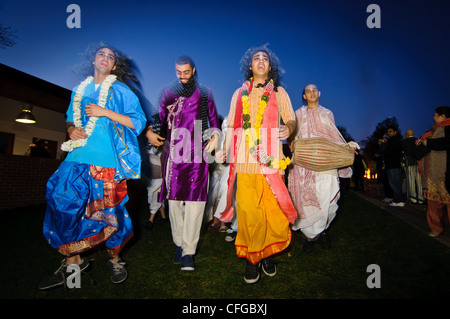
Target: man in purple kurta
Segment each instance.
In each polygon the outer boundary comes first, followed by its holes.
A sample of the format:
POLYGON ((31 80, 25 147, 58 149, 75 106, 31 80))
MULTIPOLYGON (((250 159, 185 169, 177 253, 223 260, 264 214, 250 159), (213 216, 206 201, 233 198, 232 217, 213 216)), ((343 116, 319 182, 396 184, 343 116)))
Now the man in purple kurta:
POLYGON ((178 80, 171 83, 163 91, 159 101, 159 116, 161 128, 161 136, 154 132, 151 126, 146 135, 151 144, 158 147, 163 145, 162 162, 163 182, 159 201, 168 200, 173 241, 176 246, 174 262, 181 263, 181 270, 194 271, 194 262, 192 257, 196 252, 208 191, 208 162, 213 159, 210 154, 217 146, 220 123, 214 100, 210 89, 197 82, 195 63, 188 57, 184 56, 178 59, 175 64, 178 80), (207 136, 212 138, 206 143, 207 136))

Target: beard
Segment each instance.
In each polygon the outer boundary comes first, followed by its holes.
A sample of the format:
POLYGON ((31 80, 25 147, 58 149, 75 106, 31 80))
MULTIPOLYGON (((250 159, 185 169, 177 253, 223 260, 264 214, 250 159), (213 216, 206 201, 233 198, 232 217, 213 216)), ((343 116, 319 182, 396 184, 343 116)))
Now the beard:
POLYGON ((170 89, 175 93, 180 96, 189 98, 194 93, 197 88, 197 81, 193 75, 186 83, 181 83, 178 79, 173 82, 170 86, 170 89))

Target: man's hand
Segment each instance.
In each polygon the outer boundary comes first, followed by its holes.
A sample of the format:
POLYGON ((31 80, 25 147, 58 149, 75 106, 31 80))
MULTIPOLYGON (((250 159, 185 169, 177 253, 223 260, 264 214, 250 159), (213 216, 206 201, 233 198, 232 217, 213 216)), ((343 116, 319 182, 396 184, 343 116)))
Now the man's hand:
POLYGON ((286 140, 290 135, 291 134, 290 129, 289 127, 285 125, 281 125, 280 127, 279 134, 278 136, 280 140, 286 140))
POLYGON ((217 134, 213 134, 213 135, 211 139, 206 146, 205 149, 206 152, 211 152, 217 148, 218 144, 218 139, 217 134))
POLYGON ((72 125, 67 130, 68 133, 71 140, 75 140, 84 139, 88 137, 84 129, 80 127, 76 127, 72 125))
POLYGON ((226 159, 226 153, 223 149, 218 151, 215 154, 215 161, 218 163, 225 163, 226 159))
POLYGON ((423 139, 419 138, 415 141, 415 143, 417 146, 421 144, 424 144, 422 145, 427 146, 427 139, 423 139))
POLYGON ((355 151, 358 149, 359 151, 360 147, 356 142, 352 141, 351 141, 347 143, 349 144, 348 145, 355 151))
POLYGON ((155 133, 154 133, 152 129, 149 129, 145 134, 150 144, 156 147, 158 147, 164 144, 164 142, 165 138, 164 138, 159 135, 155 133))
POLYGON ((104 108, 96 104, 90 103, 85 106, 86 115, 90 117, 93 116, 98 117, 105 116, 107 109, 104 108))

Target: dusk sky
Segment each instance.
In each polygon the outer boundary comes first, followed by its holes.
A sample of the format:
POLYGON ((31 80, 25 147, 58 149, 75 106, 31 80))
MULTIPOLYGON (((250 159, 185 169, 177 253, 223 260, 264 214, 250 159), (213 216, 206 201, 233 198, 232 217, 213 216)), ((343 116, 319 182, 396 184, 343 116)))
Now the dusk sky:
POLYGON ((196 62, 200 82, 211 88, 220 114, 225 117, 228 113, 232 94, 242 83, 239 60, 249 47, 269 43, 269 47, 277 54, 285 71, 282 81, 290 97, 295 111, 302 105, 301 90, 309 83, 315 83, 321 92, 320 104, 333 111, 337 125, 345 127, 358 143, 370 135, 378 123, 391 116, 398 118, 402 134, 408 129, 414 129, 418 137, 431 127, 434 108, 449 104, 450 72, 450 2, 446 0, 414 1, 399 0, 381 1, 377 0, 257 1, 172 1, 121 1, 113 0, 103 1, 62 0, 38 1, 18 0, 10 1, 0 0, 0 22, 16 31, 17 45, 0 51, 0 62, 70 90, 83 79, 70 70, 82 60, 80 55, 89 44, 101 41, 111 44, 133 59, 139 69, 145 95, 154 105, 160 89, 175 78, 174 60, 181 54, 189 54, 196 62), (66 21, 71 13, 65 10, 72 3, 80 6, 81 28, 68 28, 66 21), (371 3, 380 7, 380 28, 369 28, 365 20, 373 13, 366 10, 371 3))

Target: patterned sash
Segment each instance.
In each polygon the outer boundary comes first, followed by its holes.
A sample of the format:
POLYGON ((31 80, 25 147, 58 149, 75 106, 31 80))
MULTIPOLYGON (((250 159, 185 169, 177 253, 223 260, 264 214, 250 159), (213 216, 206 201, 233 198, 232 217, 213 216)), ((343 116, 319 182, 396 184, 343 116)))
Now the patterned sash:
MULTIPOLYGON (((234 131, 232 145, 233 150, 231 153, 232 157, 230 160, 230 171, 228 181, 227 204, 225 211, 222 213, 221 220, 225 222, 230 222, 234 214, 233 201, 233 189, 236 178, 236 171, 237 153, 243 133, 242 126, 243 126, 242 113, 241 89, 237 98, 235 117, 233 127, 234 131)), ((283 180, 279 174, 278 170, 268 168, 261 166, 262 171, 279 205, 289 222, 293 223, 297 217, 297 213, 292 203, 290 196, 283 180)), ((269 133, 271 128, 276 128, 278 123, 278 111, 277 107, 276 94, 272 94, 270 98, 263 116, 262 129, 266 129, 269 133)), ((271 148, 272 144, 276 145, 279 143, 272 143, 271 138, 272 134, 267 133, 267 143, 262 144, 267 147, 267 153, 274 155, 274 150, 271 148)))

